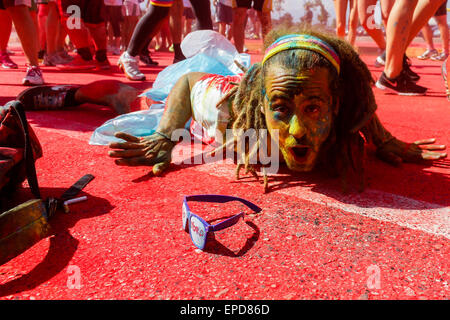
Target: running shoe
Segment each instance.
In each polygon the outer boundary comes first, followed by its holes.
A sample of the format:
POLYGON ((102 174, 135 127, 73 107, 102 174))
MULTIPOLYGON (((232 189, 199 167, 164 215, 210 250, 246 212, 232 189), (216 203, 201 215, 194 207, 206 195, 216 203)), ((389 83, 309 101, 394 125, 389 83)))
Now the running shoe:
POLYGON ((148 66, 157 66, 158 64, 159 63, 151 59, 150 55, 146 55, 142 54, 140 55, 139 56, 139 60, 143 63, 148 66))
POLYGON ((77 55, 72 61, 66 64, 60 65, 57 66, 57 69, 64 71, 80 71, 91 70, 96 68, 96 63, 92 60, 85 60, 79 55, 77 55))
POLYGON ((375 63, 374 62, 375 67, 381 67, 385 65, 386 55, 386 51, 382 51, 384 52, 376 58, 375 63))
POLYGON ((403 69, 408 77, 409 77, 411 81, 417 82, 420 78, 420 76, 415 72, 411 69, 411 63, 409 58, 405 55, 404 54, 403 63, 403 69))
POLYGON ((17 69, 18 67, 18 65, 11 60, 8 53, 3 53, 1 54, 0 55, 0 63, 2 67, 2 68, 7 69, 17 69))
POLYGON ((130 56, 126 50, 120 57, 118 61, 118 65, 121 71, 124 72, 125 76, 129 79, 135 81, 141 81, 145 80, 145 75, 141 72, 140 72, 137 58, 135 57, 130 56))
POLYGON ((448 53, 442 52, 442 53, 435 55, 431 57, 431 60, 436 61, 442 61, 446 60, 449 55, 448 53))
POLYGON ((391 79, 386 76, 384 71, 376 83, 376 87, 383 90, 400 95, 410 96, 421 95, 425 95, 427 88, 418 85, 410 79, 405 70, 403 70, 397 78, 391 79))
POLYGON ((37 66, 32 66, 28 65, 25 77, 23 79, 22 84, 28 86, 40 85, 44 84, 42 73, 39 67, 37 66))
POLYGON ((429 59, 438 54, 438 51, 435 49, 428 49, 421 55, 417 56, 418 59, 423 60, 429 59))
POLYGON ((64 60, 68 62, 65 63, 68 63, 72 61, 73 61, 74 57, 69 54, 66 50, 63 49, 57 52, 60 57, 64 60))
POLYGON ((55 110, 63 108, 65 105, 66 97, 71 100, 79 86, 69 85, 45 86, 38 86, 31 88, 27 89, 22 92, 17 96, 17 100, 21 101, 24 105, 27 110, 55 110))

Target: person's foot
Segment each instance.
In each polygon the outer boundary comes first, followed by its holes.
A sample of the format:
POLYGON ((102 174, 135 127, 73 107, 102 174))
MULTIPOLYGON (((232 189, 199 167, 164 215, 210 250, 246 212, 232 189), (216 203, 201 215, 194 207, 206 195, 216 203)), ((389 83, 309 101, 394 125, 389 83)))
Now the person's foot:
POLYGON ((415 95, 425 95, 427 88, 418 85, 410 79, 405 70, 403 70, 400 75, 393 79, 388 78, 384 72, 382 74, 376 83, 376 87, 383 90, 400 95, 414 96, 415 95))
POLYGON ((424 53, 416 57, 419 58, 417 59, 424 60, 429 59, 438 54, 438 51, 435 49, 427 49, 424 53))
POLYGON ((417 73, 412 70, 410 66, 411 64, 410 59, 405 55, 404 54, 403 63, 403 69, 408 77, 409 77, 411 81, 416 82, 420 79, 420 77, 417 73))
POLYGON ((77 55, 72 61, 66 64, 57 66, 57 69, 64 71, 80 71, 91 70, 96 68, 96 63, 92 60, 85 60, 79 55, 77 55))
POLYGON ((140 56, 139 54, 139 60, 143 63, 148 66, 157 66, 158 64, 159 63, 151 59, 152 58, 148 55, 141 54, 140 56))
POLYGON ((26 74, 22 82, 23 85, 28 86, 40 85, 44 84, 44 80, 40 68, 37 66, 30 66, 30 64, 27 68, 26 74))
POLYGON ((442 61, 446 60, 449 55, 448 53, 443 52, 439 54, 437 54, 431 57, 431 60, 436 61, 442 61))
POLYGON ((108 59, 104 60, 106 61, 100 61, 96 60, 96 70, 109 70, 111 67, 111 65, 108 59))
POLYGON ((63 58, 57 53, 52 53, 54 54, 46 54, 44 55, 43 64, 46 66, 56 66, 58 65, 67 64, 71 62, 71 60, 67 60, 63 58))
POLYGON ((62 60, 64 61, 64 64, 71 63, 69 62, 73 61, 74 57, 69 54, 66 50, 61 50, 57 52, 57 53, 61 59, 62 60))
POLYGON ((7 69, 17 69, 18 67, 18 65, 11 60, 8 54, 9 53, 4 53, 0 54, 0 63, 2 67, 2 68, 7 69))
POLYGON ((375 67, 381 67, 385 65, 386 55, 386 51, 382 51, 384 52, 376 58, 375 63, 374 62, 375 67))
POLYGON ((127 51, 125 51, 120 57, 118 61, 118 66, 129 80, 137 81, 141 81, 145 80, 145 75, 139 70, 138 59, 129 55, 127 51))
POLYGON ((43 85, 30 88, 25 90, 18 95, 16 99, 20 101, 26 106, 27 110, 53 110, 60 109, 64 107, 65 100, 68 92, 73 86, 69 85, 47 86, 43 85))

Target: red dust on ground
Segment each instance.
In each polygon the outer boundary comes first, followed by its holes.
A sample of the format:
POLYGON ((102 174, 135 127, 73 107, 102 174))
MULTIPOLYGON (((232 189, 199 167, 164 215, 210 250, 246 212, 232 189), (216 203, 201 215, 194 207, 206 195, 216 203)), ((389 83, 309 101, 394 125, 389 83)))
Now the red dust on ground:
MULTIPOLYGON (((89 146, 88 141, 94 129, 116 115, 106 107, 85 104, 72 110, 28 112, 28 117, 42 144, 45 156, 37 161, 38 178, 44 196, 58 196, 85 173, 92 173, 96 178, 84 189, 87 201, 72 205, 70 214, 58 214, 52 222, 52 236, 42 240, 26 252, 0 267, 0 299, 449 299, 449 220, 450 161, 445 159, 428 166, 407 163, 396 169, 377 160, 369 150, 367 158, 367 190, 359 195, 354 189, 349 195, 341 195, 338 181, 318 174, 279 174, 271 178, 272 191, 264 195, 261 182, 249 176, 235 181, 233 164, 174 165, 161 177, 153 177, 149 168, 118 168, 107 155, 107 147, 89 146), (234 195, 248 199, 263 208, 262 214, 248 217, 233 227, 217 233, 204 252, 198 251, 182 228, 181 209, 183 195, 208 193, 234 195)), ((403 97, 386 94, 374 87, 381 120, 393 134, 407 141, 436 137, 439 144, 450 145, 450 104, 447 100, 438 62, 413 60, 413 67, 422 77, 419 83, 431 89, 426 97, 403 97)), ((149 80, 142 82, 129 82, 114 65, 111 71, 88 73, 63 73, 52 67, 43 67, 45 81, 50 84, 82 84, 101 79, 118 79, 140 89, 150 88, 157 74, 173 60, 170 53, 153 53, 152 58, 161 64, 157 67, 141 67, 149 80)), ((0 70, 0 105, 12 99, 25 88, 20 85, 25 69, 25 57, 19 51, 13 58, 20 66, 20 70, 0 70)), ((242 208, 238 205, 192 206, 199 214, 211 219, 229 216, 242 208)), ((374 67, 373 44, 359 43, 363 58, 376 78, 383 70, 374 67)), ((250 43, 253 62, 261 60, 257 40, 250 43)), ((21 195, 26 198, 29 194, 24 190, 21 195)), ((112 65, 118 57, 110 57, 112 65)))

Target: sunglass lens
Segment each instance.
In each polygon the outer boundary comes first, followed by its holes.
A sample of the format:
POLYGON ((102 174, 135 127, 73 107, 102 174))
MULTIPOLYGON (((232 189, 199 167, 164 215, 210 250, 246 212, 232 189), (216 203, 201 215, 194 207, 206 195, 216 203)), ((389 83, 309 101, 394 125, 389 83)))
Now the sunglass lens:
POLYGON ((207 233, 206 235, 206 230, 204 225, 196 216, 192 215, 190 221, 190 232, 192 240, 196 246, 200 249, 203 249, 205 245, 206 239, 207 233))
POLYGON ((182 219, 183 229, 186 231, 188 231, 188 223, 187 225, 188 216, 187 209, 185 204, 183 204, 182 209, 182 219))

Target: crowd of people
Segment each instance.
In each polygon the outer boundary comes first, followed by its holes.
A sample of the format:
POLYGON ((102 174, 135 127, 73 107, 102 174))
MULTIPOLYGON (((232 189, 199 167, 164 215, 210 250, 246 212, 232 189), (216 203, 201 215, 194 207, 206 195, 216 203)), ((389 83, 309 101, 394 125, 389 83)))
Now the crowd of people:
MULTIPOLYGON (((3 68, 19 68, 11 59, 8 45, 13 23, 28 62, 23 85, 40 85, 44 83, 41 66, 54 66, 63 71, 87 71, 109 69, 111 65, 107 53, 119 56, 118 65, 128 79, 136 81, 146 80, 139 67, 140 63, 149 66, 159 65, 157 61, 151 58, 149 47, 153 46, 154 50, 171 50, 174 54, 173 63, 185 59, 180 46, 183 37, 193 30, 212 29, 216 26, 216 30, 233 42, 238 52, 246 52, 245 37, 264 38, 271 28, 272 0, 212 0, 160 0, 35 0, 0 0, 0 63, 3 68), (69 54, 72 49, 77 54, 69 54)), ((374 65, 385 68, 375 85, 379 88, 403 95, 424 95, 428 89, 417 84, 420 77, 411 67, 411 61, 405 54, 407 47, 421 30, 426 43, 426 50, 416 58, 443 61, 449 56, 449 44, 446 1, 410 0, 380 0, 383 27, 373 23, 374 10, 377 0, 334 0, 336 19, 336 34, 354 46, 359 23, 379 47, 380 53, 374 65), (442 51, 438 52, 434 46, 432 30, 427 21, 433 16, 438 25, 442 41, 442 51)))
POLYGON ((430 58, 437 61, 443 61, 447 59, 449 52, 447 14, 447 0, 430 1, 426 0, 380 0, 382 22, 385 29, 385 36, 380 27, 374 24, 374 10, 377 0, 334 0, 336 11, 336 32, 338 36, 345 37, 346 12, 349 8, 349 19, 347 40, 354 46, 358 20, 371 38, 375 41, 382 53, 376 58, 376 65, 385 67, 376 84, 377 87, 400 95, 424 95, 428 89, 416 84, 420 77, 411 67, 411 61, 406 54, 406 50, 413 40, 421 30, 427 45, 427 50, 416 58, 423 59, 430 58), (434 47, 432 33, 428 21, 433 15, 438 25, 441 34, 443 51, 439 54, 434 47))
MULTIPOLYGON (((8 48, 13 23, 28 62, 25 76, 22 81, 24 85, 44 85, 44 77, 40 66, 54 66, 63 71, 87 71, 107 69, 111 67, 107 54, 120 55, 118 65, 126 77, 132 80, 144 80, 145 76, 139 69, 139 62, 150 66, 159 64, 151 58, 149 48, 154 38, 157 50, 169 50, 174 52, 174 63, 185 59, 180 47, 182 38, 193 30, 192 25, 195 20, 196 30, 213 29, 214 25, 212 17, 210 0, 90 0, 0 0, 0 7, 0 63, 3 68, 19 68, 12 60, 8 48), (76 54, 69 54, 72 49, 76 54)), ((237 0, 233 5, 231 0, 218 0, 213 3, 218 31, 230 38, 234 38, 239 52, 244 52, 245 29, 247 24, 252 26, 256 23, 254 17, 258 16, 263 35, 270 30, 270 22, 271 0, 237 0)))

